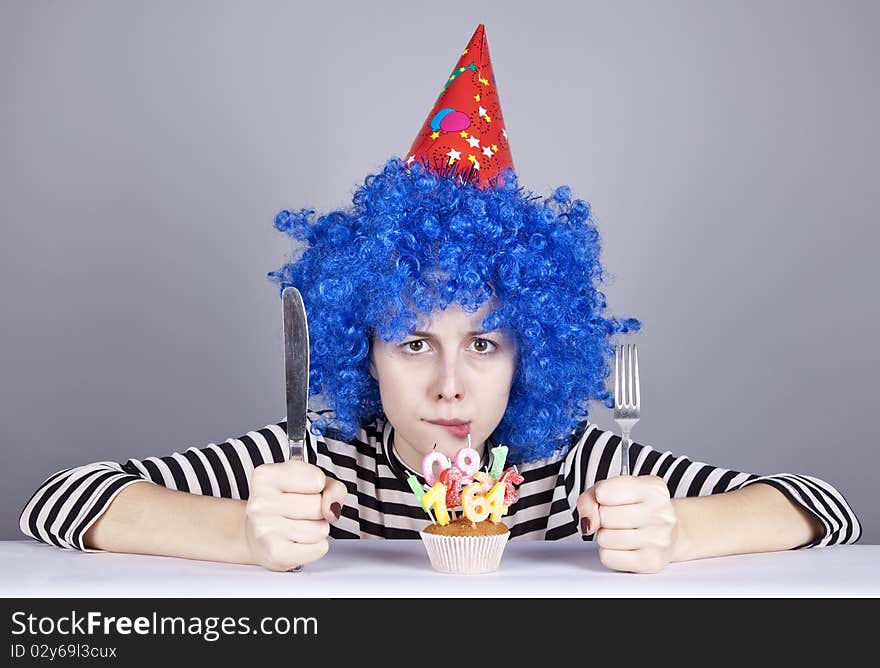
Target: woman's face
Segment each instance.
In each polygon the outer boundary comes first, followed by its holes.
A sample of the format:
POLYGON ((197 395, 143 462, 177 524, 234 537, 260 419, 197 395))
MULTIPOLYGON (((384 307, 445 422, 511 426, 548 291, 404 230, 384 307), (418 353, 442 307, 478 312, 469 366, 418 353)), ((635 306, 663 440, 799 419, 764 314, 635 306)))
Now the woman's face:
POLYGON ((511 335, 503 330, 483 332, 480 324, 492 308, 490 301, 471 315, 455 303, 442 310, 437 310, 410 335, 402 341, 387 343, 375 335, 371 347, 371 375, 378 381, 384 413, 395 429, 395 450, 411 468, 419 469, 422 456, 434 448, 451 458, 458 449, 468 445, 467 436, 431 422, 439 420, 460 420, 468 423, 472 447, 482 452, 484 442, 502 420, 508 402, 516 361, 515 341, 511 335))

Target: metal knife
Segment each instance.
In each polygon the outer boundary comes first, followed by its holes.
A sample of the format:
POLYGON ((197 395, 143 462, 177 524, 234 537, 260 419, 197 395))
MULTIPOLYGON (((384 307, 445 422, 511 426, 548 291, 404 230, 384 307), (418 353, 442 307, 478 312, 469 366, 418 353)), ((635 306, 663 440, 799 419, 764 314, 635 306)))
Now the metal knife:
POLYGON ((282 297, 284 336, 284 350, 287 420, 287 432, 290 450, 290 459, 299 458, 304 460, 304 450, 306 434, 306 415, 308 398, 309 350, 309 336, 305 309, 301 294, 295 287, 288 287, 283 290, 282 297))
MULTIPOLYGON (((299 459, 305 462, 306 417, 307 413, 309 365, 309 339, 306 313, 301 293, 294 287, 286 287, 282 293, 284 356, 287 420, 287 432, 290 460, 299 459)), ((291 571, 302 571, 302 565, 294 567, 291 571)))

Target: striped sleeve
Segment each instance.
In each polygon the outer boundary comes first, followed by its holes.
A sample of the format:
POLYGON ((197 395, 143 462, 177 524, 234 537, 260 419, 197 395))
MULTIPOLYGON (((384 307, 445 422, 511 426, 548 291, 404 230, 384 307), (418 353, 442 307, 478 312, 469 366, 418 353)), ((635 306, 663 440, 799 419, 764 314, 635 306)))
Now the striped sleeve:
MULTIPOLYGON (((794 549, 856 543, 861 535, 861 523, 849 504, 837 489, 823 480, 802 474, 782 473, 767 475, 758 475, 717 467, 668 452, 661 452, 641 443, 633 442, 629 451, 630 470, 636 475, 652 475, 662 478, 666 482, 671 498, 703 496, 731 491, 757 483, 764 483, 772 486, 785 495, 790 501, 816 517, 824 529, 822 537, 794 549)), ((573 508, 578 495, 600 480, 619 475, 621 459, 620 437, 590 424, 567 455, 564 465, 566 493, 573 508)))
POLYGON ((212 443, 201 449, 191 447, 181 453, 175 452, 168 456, 130 459, 123 464, 109 461, 96 462, 56 472, 40 485, 20 512, 19 527, 24 534, 39 541, 65 549, 101 552, 83 545, 83 535, 107 509, 120 492, 131 484, 146 482, 189 493, 227 498, 244 499, 249 498, 249 484, 254 468, 262 464, 282 462, 288 458, 286 423, 280 422, 218 444, 212 443))

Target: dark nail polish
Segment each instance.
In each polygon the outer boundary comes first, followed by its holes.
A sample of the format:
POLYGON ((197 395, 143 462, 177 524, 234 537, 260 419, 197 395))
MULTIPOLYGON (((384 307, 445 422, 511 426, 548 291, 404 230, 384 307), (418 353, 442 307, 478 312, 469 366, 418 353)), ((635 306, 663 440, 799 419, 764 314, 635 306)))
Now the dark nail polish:
POLYGON ((339 519, 341 512, 341 504, 337 502, 333 502, 330 507, 331 512, 335 515, 336 519, 339 519))
POLYGON ((589 517, 583 517, 580 522, 582 534, 587 535, 592 534, 591 527, 591 523, 589 517))

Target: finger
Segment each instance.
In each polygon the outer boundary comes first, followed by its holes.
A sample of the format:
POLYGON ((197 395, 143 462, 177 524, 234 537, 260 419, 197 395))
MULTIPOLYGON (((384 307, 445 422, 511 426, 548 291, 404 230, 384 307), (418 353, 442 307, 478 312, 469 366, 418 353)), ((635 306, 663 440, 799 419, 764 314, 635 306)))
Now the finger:
POLYGON ((599 481, 595 486, 595 493, 598 503, 603 506, 614 506, 638 503, 652 499, 656 497, 669 496, 665 482, 657 476, 617 476, 612 478, 599 481))
POLYGON ((578 496, 576 503, 576 508, 578 513, 581 531, 583 535, 589 535, 594 533, 601 525, 601 520, 599 512, 599 505, 595 495, 595 485, 578 496))
POLYGON ((322 470, 316 466, 297 460, 292 460, 270 467, 272 480, 277 488, 284 492, 291 492, 303 494, 319 494, 324 488, 326 476, 322 470))
POLYGON ((279 514, 284 517, 295 520, 321 520, 325 519, 322 507, 322 495, 317 493, 310 494, 283 493, 279 502, 279 514))
POLYGON ((611 529, 638 529, 652 524, 652 506, 645 503, 638 503, 616 506, 600 506, 599 510, 600 520, 600 526, 611 529))
POLYGON ((329 523, 324 520, 293 520, 286 518, 278 518, 282 521, 280 529, 285 537, 293 542, 306 544, 317 543, 326 539, 329 534, 329 523))
POLYGON ((653 544, 649 531, 642 529, 610 529, 603 526, 596 534, 596 542, 600 547, 615 550, 632 550, 644 548, 653 544))
POLYGON ((326 476, 326 480, 322 495, 322 509, 323 517, 329 522, 334 522, 339 518, 347 496, 348 490, 344 484, 330 476, 326 476))
POLYGON ((329 543, 326 539, 315 543, 298 543, 284 540, 280 540, 269 549, 270 559, 268 569, 279 571, 287 571, 295 567, 316 561, 324 556, 329 549, 329 543))
POLYGON ((599 560, 607 567, 613 570, 643 574, 656 573, 662 570, 666 564, 661 558, 658 551, 646 549, 628 550, 614 550, 599 547, 599 560))

